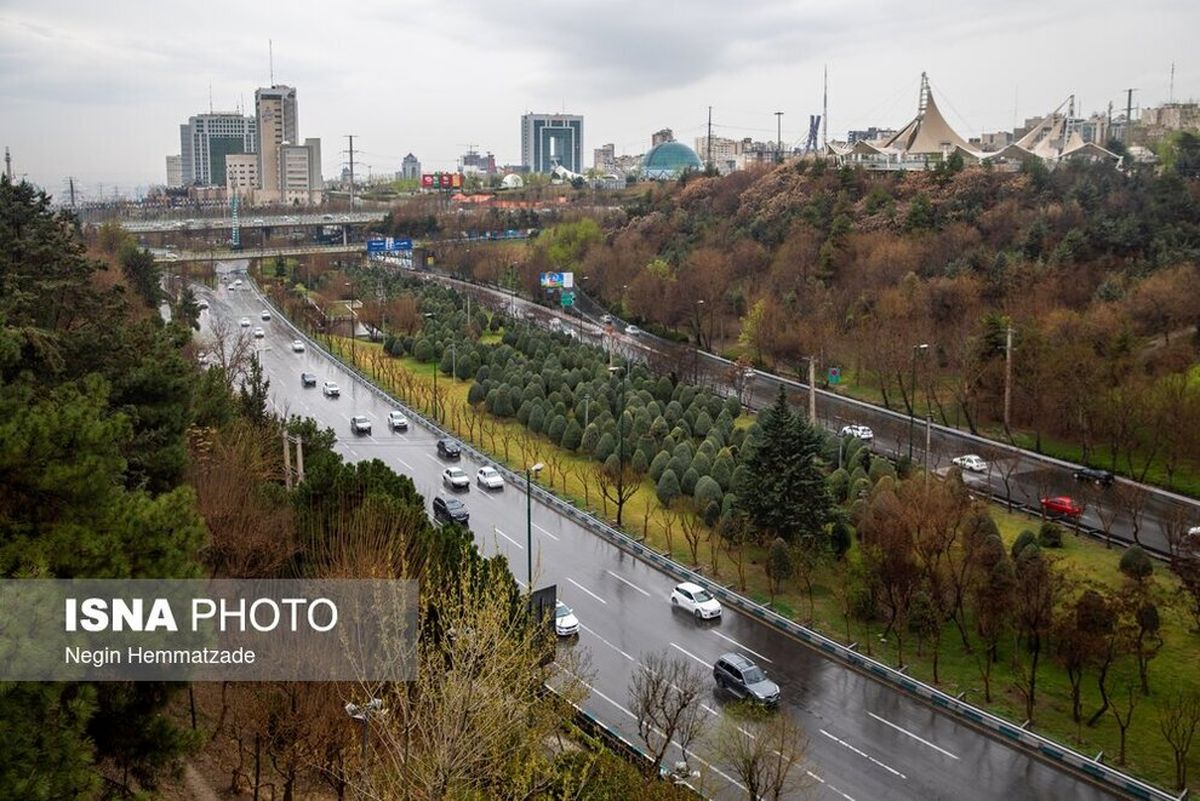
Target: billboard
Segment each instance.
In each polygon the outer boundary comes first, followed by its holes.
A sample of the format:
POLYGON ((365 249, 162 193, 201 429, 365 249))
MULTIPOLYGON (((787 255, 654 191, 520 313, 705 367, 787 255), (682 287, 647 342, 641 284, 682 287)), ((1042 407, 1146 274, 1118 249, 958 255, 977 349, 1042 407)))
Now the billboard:
POLYGON ((412 240, 408 238, 379 237, 366 240, 366 248, 368 253, 383 253, 401 251, 411 251, 413 247, 412 240))
POLYGON ((442 173, 429 173, 421 175, 421 185, 422 189, 438 189, 442 190, 455 189, 461 189, 463 185, 463 174, 455 172, 455 173, 444 172, 442 173))
POLYGON ((574 281, 573 272, 547 272, 539 274, 540 287, 548 289, 572 289, 574 286, 574 281))

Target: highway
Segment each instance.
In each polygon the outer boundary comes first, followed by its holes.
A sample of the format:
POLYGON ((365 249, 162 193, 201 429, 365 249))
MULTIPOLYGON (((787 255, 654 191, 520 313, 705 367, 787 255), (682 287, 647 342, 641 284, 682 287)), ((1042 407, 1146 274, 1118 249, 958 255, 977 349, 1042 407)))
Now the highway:
MULTIPOLYGON (((534 551, 535 586, 556 585, 560 597, 575 610, 583 628, 578 640, 559 647, 585 649, 592 665, 587 710, 636 743, 636 727, 628 710, 627 685, 644 652, 664 649, 711 677, 711 663, 724 652, 739 651, 757 662, 782 688, 781 714, 791 715, 806 733, 810 745, 806 762, 814 788, 810 797, 838 801, 966 799, 1101 799, 1115 796, 835 663, 770 627, 727 608, 723 620, 707 626, 672 610, 667 600, 673 583, 669 578, 548 507, 534 504, 532 531, 526 530, 526 494, 516 485, 489 494, 475 486, 459 496, 471 511, 471 528, 483 552, 505 554, 519 580, 524 578, 527 547, 534 551)), ((253 291, 199 290, 211 306, 202 316, 203 338, 215 314, 234 324, 244 315, 266 330, 260 354, 274 404, 279 411, 311 417, 338 433, 337 450, 349 460, 377 458, 411 478, 428 501, 442 491, 439 476, 444 464, 435 453, 435 435, 415 424, 406 434, 386 430, 387 405, 317 348, 294 354, 289 344, 296 334, 283 320, 260 321, 262 301, 253 291), (326 399, 319 388, 302 388, 299 376, 303 370, 337 381, 343 390, 340 399, 326 399), (371 417, 375 428, 369 436, 351 435, 348 419, 357 413, 371 417)), ((727 766, 716 764, 709 746, 697 745, 692 763, 712 775, 705 792, 721 799, 745 797, 727 766)), ((725 714, 725 699, 714 695, 704 701, 713 721, 725 714)), ((460 466, 472 476, 479 465, 464 456, 460 466)))
MULTIPOLYGON (((941 425, 929 425, 929 447, 926 451, 926 420, 918 419, 913 427, 912 456, 917 463, 927 463, 934 472, 945 473, 954 457, 974 453, 984 458, 990 467, 986 474, 964 473, 964 482, 973 489, 1037 509, 1041 498, 1067 494, 1085 506, 1079 523, 1098 532, 1107 531, 1115 543, 1134 543, 1134 505, 1127 500, 1131 496, 1138 500, 1138 538, 1143 546, 1160 556, 1170 553, 1167 532, 1172 526, 1180 532, 1200 524, 1200 502, 1158 488, 1119 478, 1108 488, 1075 480, 1072 475, 1077 466, 941 425)), ((618 321, 604 342, 626 357, 669 365, 683 378, 733 395, 734 370, 728 360, 644 333, 632 338, 623 334, 625 323, 618 321)), ((835 432, 848 424, 868 425, 874 432, 873 450, 894 458, 909 454, 909 416, 818 388, 816 405, 818 421, 835 432)), ((532 314, 543 326, 551 316, 559 316, 564 325, 579 328, 579 315, 567 315, 498 290, 435 274, 421 273, 435 280, 449 283, 498 308, 515 307, 520 314, 532 314)), ((743 397, 750 408, 761 409, 774 402, 781 382, 787 388, 789 399, 796 408, 807 409, 808 387, 756 369, 743 397)), ((585 316, 582 328, 585 336, 599 337, 605 332, 596 318, 585 316)), ((1031 529, 1040 521, 1030 520, 1031 529)))
MULTIPOLYGON (((380 221, 387 215, 383 212, 324 213, 311 212, 285 215, 262 215, 251 209, 239 212, 239 227, 243 229, 256 228, 285 228, 303 226, 349 224, 361 224, 380 221)), ((234 226, 230 216, 180 219, 161 219, 121 220, 121 226, 133 234, 158 232, 222 230, 230 229, 234 226)))

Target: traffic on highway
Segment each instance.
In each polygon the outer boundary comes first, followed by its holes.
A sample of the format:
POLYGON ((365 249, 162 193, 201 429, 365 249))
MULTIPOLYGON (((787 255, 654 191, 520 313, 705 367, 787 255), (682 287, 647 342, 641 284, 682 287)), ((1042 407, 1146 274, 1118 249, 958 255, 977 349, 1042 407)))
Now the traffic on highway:
MULTIPOLYGON (((815 797, 823 799, 1095 799, 1115 797, 1108 791, 940 713, 922 703, 832 661, 767 624, 720 605, 699 586, 682 584, 601 538, 584 525, 535 500, 527 527, 525 487, 504 478, 507 473, 442 431, 430 429, 418 415, 372 390, 277 315, 262 320, 266 302, 255 292, 197 288, 209 307, 200 319, 206 333, 218 317, 247 338, 253 333, 236 322, 253 318, 265 334, 254 340, 277 413, 310 417, 337 432, 337 451, 349 460, 378 459, 412 479, 436 519, 464 522, 484 552, 504 554, 524 586, 526 560, 531 558, 535 588, 553 584, 566 611, 555 619, 562 649, 584 649, 591 663, 586 710, 636 744, 637 726, 627 698, 630 679, 647 653, 661 651, 685 660, 714 681, 703 708, 715 721, 728 714, 728 705, 738 697, 752 697, 794 719, 808 736, 807 768, 815 797)), ((687 753, 693 765, 705 772, 705 793, 723 798, 744 797, 744 789, 705 745, 697 745, 687 753)), ((875 437, 891 435, 883 427, 871 422, 875 437)), ((219 267, 227 272, 239 267, 233 262, 219 267)), ((677 748, 667 759, 682 758, 677 748)))

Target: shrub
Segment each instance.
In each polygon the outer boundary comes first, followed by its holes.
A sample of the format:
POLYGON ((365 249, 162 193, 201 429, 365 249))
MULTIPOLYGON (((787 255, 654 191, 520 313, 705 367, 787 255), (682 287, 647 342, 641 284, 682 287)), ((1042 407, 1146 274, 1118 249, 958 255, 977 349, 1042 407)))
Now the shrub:
POLYGON ((880 457, 873 457, 870 463, 870 467, 868 475, 872 483, 877 483, 882 477, 887 476, 895 477, 896 471, 888 461, 880 457))
POLYGON ((429 363, 434 357, 434 352, 433 347, 427 339, 423 338, 417 340, 413 348, 413 357, 422 363, 429 363))
POLYGON ((847 493, 849 488, 849 475, 844 468, 839 468, 831 473, 827 480, 831 495, 836 503, 844 503, 847 497, 847 493))
POLYGON ((700 475, 694 467, 689 467, 685 472, 680 482, 680 488, 683 494, 691 496, 694 493, 695 487, 699 479, 700 475))
POLYGON ((551 441, 557 444, 561 443, 567 424, 566 418, 561 414, 556 414, 551 420, 547 428, 546 432, 551 441))
POLYGON ((1036 545, 1037 537, 1031 530, 1023 530, 1014 541, 1010 551, 1011 558, 1016 561, 1022 551, 1029 545, 1036 545))
POLYGON ((1147 553, 1138 545, 1134 545, 1127 548, 1120 560, 1119 569, 1126 576, 1137 581, 1145 581, 1153 572, 1153 562, 1147 553))
POLYGON ((712 464, 710 457, 703 451, 699 451, 693 459, 690 465, 691 469, 695 470, 698 476, 710 475, 712 464))
POLYGON ((594 454, 601 436, 599 426, 594 422, 590 422, 584 430, 580 445, 580 447, 586 454, 594 454))
POLYGON ((542 431, 546 421, 546 412, 540 403, 533 403, 530 411, 527 425, 530 431, 538 434, 542 431))
POLYGON ((664 508, 669 507, 674 500, 681 494, 681 489, 678 477, 674 471, 668 468, 663 473, 656 485, 656 495, 661 504, 664 508))
POLYGON ((471 385, 468 391, 467 399, 469 404, 476 405, 485 400, 486 395, 486 391, 481 383, 476 382, 471 385))
POLYGON ((630 463, 633 470, 639 473, 644 473, 648 470, 649 464, 645 451, 641 447, 634 450, 630 463))
POLYGON ((572 419, 567 423, 563 432, 561 442, 561 447, 571 451, 577 451, 581 444, 583 432, 581 426, 576 420, 572 419))
POLYGON ((1062 528, 1055 524, 1050 522, 1044 522, 1041 526, 1038 533, 1037 541, 1040 546, 1044 548, 1061 548, 1063 543, 1063 532, 1062 528))
POLYGON ((703 475, 698 478, 694 488, 693 495, 700 509, 706 509, 709 503, 718 503, 718 509, 724 493, 722 489, 716 480, 711 475, 703 475))
POLYGON ((651 479, 656 482, 660 479, 663 473, 667 468, 670 461, 670 454, 666 451, 659 451, 654 457, 650 463, 648 472, 651 479))
POLYGON ((614 437, 611 433, 605 432, 599 439, 593 454, 598 461, 603 462, 607 460, 609 456, 615 452, 616 442, 614 437))

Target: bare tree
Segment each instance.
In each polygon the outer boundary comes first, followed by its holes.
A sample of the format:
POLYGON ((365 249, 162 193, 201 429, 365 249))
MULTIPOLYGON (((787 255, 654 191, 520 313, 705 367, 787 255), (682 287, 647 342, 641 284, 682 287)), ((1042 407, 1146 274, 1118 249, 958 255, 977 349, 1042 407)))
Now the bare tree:
POLYGON ((679 519, 681 531, 687 543, 693 566, 698 564, 698 548, 704 530, 704 526, 695 502, 692 498, 682 500, 683 507, 679 519))
POLYGON ((704 676, 681 656, 673 656, 666 651, 643 654, 641 667, 634 672, 628 688, 631 708, 637 721, 639 736, 650 752, 651 761, 645 768, 647 782, 655 778, 668 750, 673 743, 679 746, 686 764, 688 747, 702 734, 707 721, 707 712, 701 705, 701 700, 709 686, 704 676))
POLYGON ((616 508, 616 524, 620 526, 625 505, 638 491, 642 482, 642 476, 630 463, 626 462, 613 469, 604 464, 597 464, 593 469, 593 473, 603 497, 614 504, 616 508))
POLYGON ((225 317, 218 316, 213 319, 211 327, 212 337, 211 359, 224 371, 227 385, 231 388, 240 385, 247 375, 251 358, 254 353, 254 340, 239 329, 234 329, 225 317))
POLYGON ((767 799, 774 801, 794 795, 809 786, 809 779, 802 766, 808 752, 808 741, 804 733, 787 714, 756 711, 749 720, 740 720, 726 716, 716 734, 715 751, 746 789, 746 797, 752 801, 767 799))
POLYGON ((1200 694, 1193 690, 1179 690, 1171 693, 1159 707, 1159 726, 1164 738, 1172 750, 1176 772, 1176 789, 1182 791, 1187 787, 1187 760, 1197 728, 1200 727, 1200 694))
POLYGON ((1116 499, 1123 509, 1129 515, 1134 543, 1141 545, 1140 537, 1142 520, 1151 496, 1149 490, 1140 484, 1132 483, 1122 483, 1117 487, 1116 499))
POLYGON ((1133 714, 1137 705, 1138 694, 1136 693, 1134 684, 1131 682, 1125 685, 1124 703, 1119 705, 1115 703, 1110 706, 1110 711, 1118 725, 1120 742, 1119 750, 1118 765, 1124 766, 1126 758, 1126 737, 1128 729, 1131 724, 1133 714))

